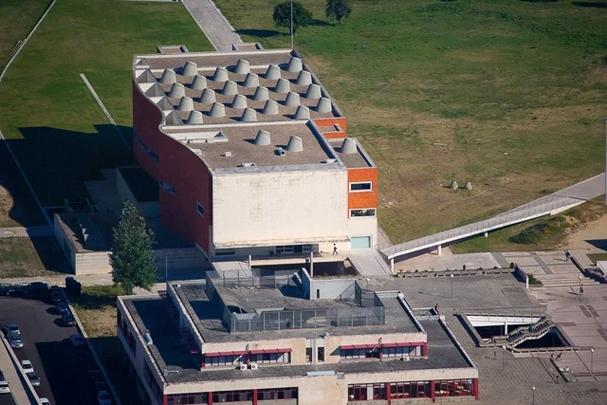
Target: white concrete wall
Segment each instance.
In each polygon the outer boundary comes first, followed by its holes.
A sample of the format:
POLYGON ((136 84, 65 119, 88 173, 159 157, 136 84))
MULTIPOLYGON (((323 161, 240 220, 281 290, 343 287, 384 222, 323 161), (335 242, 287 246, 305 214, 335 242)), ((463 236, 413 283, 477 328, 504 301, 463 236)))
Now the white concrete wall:
POLYGON ((314 171, 269 172, 217 175, 213 176, 213 241, 216 245, 227 244, 258 244, 271 245, 280 240, 295 244, 325 238, 329 240, 335 236, 347 236, 347 174, 345 170, 319 170, 314 171))
POLYGON ((370 216, 368 217, 350 217, 347 222, 348 235, 351 237, 361 236, 365 236, 370 235, 372 238, 372 249, 377 247, 377 216, 370 216))

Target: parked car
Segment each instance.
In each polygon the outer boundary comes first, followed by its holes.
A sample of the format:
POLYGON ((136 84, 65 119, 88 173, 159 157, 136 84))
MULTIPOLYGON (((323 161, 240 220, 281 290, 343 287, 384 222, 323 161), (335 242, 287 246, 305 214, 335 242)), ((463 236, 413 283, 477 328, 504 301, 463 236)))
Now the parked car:
POLYGON ((51 298, 51 302, 55 304, 65 301, 65 298, 60 288, 55 286, 53 286, 50 291, 51 298))
POLYGON ((21 363, 21 367, 25 373, 32 372, 34 371, 33 366, 30 360, 22 360, 21 363))
POLYGON ((22 348, 23 347, 23 343, 20 335, 18 334, 10 333, 6 335, 6 337, 12 349, 22 348))
POLYGON ((13 322, 6 322, 2 327, 2 331, 6 334, 4 335, 12 334, 18 335, 22 334, 17 324, 13 322))
POLYGON ((102 390, 97 392, 97 404, 100 405, 111 405, 112 403, 111 398, 108 392, 104 390, 102 390))
POLYGON ((60 301, 56 303, 55 309, 56 313, 62 315, 70 312, 68 304, 64 301, 60 301))
POLYGON ((81 347, 85 345, 85 341, 82 335, 78 334, 75 334, 70 336, 70 340, 73 346, 76 347, 81 347))
POLYGON ((10 388, 1 370, 0 373, 0 394, 5 394, 10 393, 10 388))
POLYGON ((41 382, 40 383, 40 378, 34 373, 36 372, 30 371, 32 372, 27 372, 26 375, 30 382, 32 386, 37 387, 39 387, 41 382))
POLYGON ((74 326, 75 324, 75 319, 74 317, 70 312, 62 314, 60 321, 61 325, 64 326, 74 326))

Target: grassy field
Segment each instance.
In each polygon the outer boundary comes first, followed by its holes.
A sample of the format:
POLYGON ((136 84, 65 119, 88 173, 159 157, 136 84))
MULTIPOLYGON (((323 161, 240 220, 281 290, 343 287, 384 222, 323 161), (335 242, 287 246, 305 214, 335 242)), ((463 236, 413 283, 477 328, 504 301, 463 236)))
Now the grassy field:
POLYGON ((597 202, 589 202, 559 215, 543 218, 491 232, 487 238, 482 236, 476 237, 452 246, 451 250, 455 253, 466 253, 492 251, 525 251, 548 250, 561 248, 569 235, 582 226, 607 214, 607 207, 597 202))
POLYGON ((10 277, 28 277, 57 274, 48 270, 62 271, 66 269, 61 267, 63 257, 59 251, 54 239, 49 237, 32 239, 26 238, 0 238, 0 279, 10 277))
POLYGON ((26 1, 20 0, 3 0, 0 3, 0 66, 4 66, 11 52, 19 40, 22 40, 33 26, 39 17, 50 2, 50 0, 30 0, 26 1))
MULTIPOLYGON (((311 25, 298 30, 295 43, 348 117, 351 135, 360 138, 380 169, 380 222, 394 243, 483 218, 600 172, 603 150, 601 119, 607 106, 607 38, 604 34, 607 17, 607 8, 577 6, 569 2, 532 2, 505 0, 412 1, 370 0, 352 1, 353 13, 341 26, 326 20, 323 11, 324 1, 303 0, 317 20, 311 25), (474 190, 454 192, 441 186, 452 180, 472 182, 474 190)), ((259 41, 267 48, 289 46, 287 30, 275 27, 271 21, 272 8, 279 0, 250 0, 245 7, 237 0, 217 0, 217 4, 245 40, 259 41)))
POLYGON ((80 296, 71 300, 72 304, 78 315, 89 338, 105 367, 113 384, 121 398, 122 403, 138 405, 140 402, 133 387, 131 379, 125 377, 126 368, 120 343, 116 334, 116 296, 125 294, 121 288, 110 286, 90 286, 84 288, 80 296))
POLYGON ((99 169, 130 161, 131 157, 84 85, 78 74, 85 73, 126 137, 130 138, 131 122, 131 66, 133 53, 154 53, 158 44, 184 43, 192 50, 211 49, 207 40, 180 3, 167 3, 130 2, 118 0, 58 0, 55 6, 10 69, 0 87, 0 127, 11 145, 44 205, 62 205, 64 198, 81 198, 87 195, 82 180, 99 178, 99 169))

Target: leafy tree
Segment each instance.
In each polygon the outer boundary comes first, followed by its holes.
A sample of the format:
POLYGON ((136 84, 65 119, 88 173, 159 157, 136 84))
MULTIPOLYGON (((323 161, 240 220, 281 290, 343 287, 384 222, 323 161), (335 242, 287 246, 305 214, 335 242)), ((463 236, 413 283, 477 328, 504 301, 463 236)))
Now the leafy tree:
MULTIPOLYGON (((309 25, 312 20, 312 13, 304 7, 301 3, 294 1, 292 5, 293 7, 293 33, 295 33, 298 27, 303 27, 309 25)), ((291 23, 291 1, 286 1, 275 6, 273 13, 273 20, 277 26, 289 28, 291 23)))
POLYGON ((123 208, 120 221, 113 229, 113 245, 110 257, 110 261, 112 268, 112 276, 114 283, 120 284, 127 294, 132 294, 134 287, 140 287, 150 290, 156 279, 156 272, 152 247, 154 235, 146 226, 145 220, 139 213, 135 205, 131 201, 126 201, 123 208))
POLYGON ((325 13, 327 17, 336 19, 340 24, 342 19, 349 16, 352 10, 348 0, 326 0, 326 4, 325 13))

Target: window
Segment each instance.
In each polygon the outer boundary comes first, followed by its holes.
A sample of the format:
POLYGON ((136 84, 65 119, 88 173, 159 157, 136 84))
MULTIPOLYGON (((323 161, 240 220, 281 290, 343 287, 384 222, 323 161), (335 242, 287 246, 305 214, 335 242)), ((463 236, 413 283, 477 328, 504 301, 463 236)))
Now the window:
POLYGON ((243 360, 242 356, 238 355, 226 355, 224 356, 205 356, 204 361, 205 367, 222 366, 230 365, 229 366, 237 364, 243 360))
POLYGON ((292 245, 288 245, 284 246, 276 246, 276 254, 280 255, 293 254, 295 250, 295 247, 292 245))
POLYGON ((360 192, 371 191, 372 189, 372 182, 368 181, 370 182, 361 182, 351 183, 349 184, 350 192, 360 192))
POLYGON ((473 380, 468 379, 466 380, 453 380, 439 381, 435 382, 435 395, 441 397, 464 396, 470 396, 474 395, 473 384, 473 380))
POLYGON ((188 405, 193 404, 200 405, 204 405, 208 404, 208 400, 209 394, 207 393, 198 393, 194 394, 175 394, 167 396, 167 405, 188 405))
POLYGON ((245 391, 234 391, 216 392, 212 393, 213 403, 238 402, 243 401, 252 401, 252 391, 247 390, 245 391))
POLYGON ((371 399, 367 397, 368 387, 373 385, 363 384, 348 385, 348 401, 357 401, 371 399))
POLYGON ((431 398, 430 389, 430 383, 426 381, 413 382, 398 382, 390 384, 391 394, 391 399, 425 398, 431 398))
POLYGON ((350 217, 355 217, 376 216, 376 209, 354 209, 350 210, 350 217))
POLYGON ((362 348, 358 349, 340 349, 340 357, 343 359, 354 359, 375 358, 379 358, 379 348, 362 348))
POLYGON ((421 346, 400 346, 396 347, 382 347, 382 357, 393 357, 400 358, 417 357, 421 356, 422 350, 421 346))
POLYGON ((318 362, 324 362, 325 360, 325 354, 324 347, 318 347, 317 350, 317 358, 318 362))
POLYGON ((170 194, 176 194, 176 191, 174 187, 167 183, 161 180, 159 182, 161 190, 170 194))
POLYGON ((196 211, 199 216, 203 217, 205 212, 204 205, 197 201, 196 204, 196 211))
POLYGON ((261 389, 257 391, 257 400, 264 400, 285 399, 298 399, 298 388, 279 388, 277 389, 261 389))
POLYGON ((308 347, 307 349, 306 347, 306 362, 311 363, 312 363, 312 348, 308 347))

